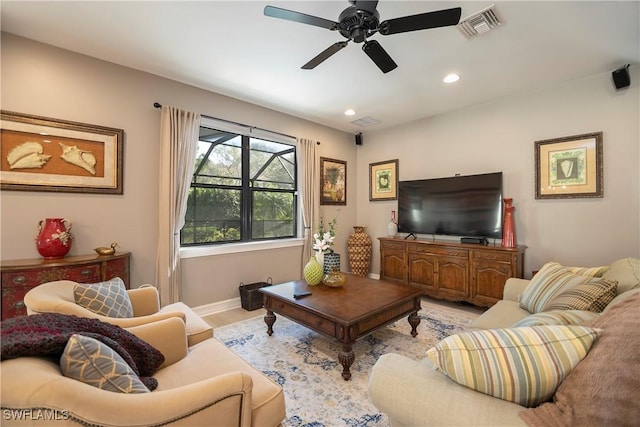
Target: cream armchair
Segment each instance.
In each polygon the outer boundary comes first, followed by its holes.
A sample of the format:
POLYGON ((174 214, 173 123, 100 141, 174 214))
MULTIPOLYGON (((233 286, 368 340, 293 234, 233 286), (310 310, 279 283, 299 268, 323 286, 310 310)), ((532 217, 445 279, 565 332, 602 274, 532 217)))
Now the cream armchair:
POLYGON ((213 328, 182 302, 174 303, 160 308, 158 293, 155 287, 147 285, 127 291, 133 308, 133 318, 116 318, 99 315, 76 304, 74 297, 74 288, 76 282, 65 280, 43 283, 32 289, 25 295, 24 300, 28 314, 55 313, 74 315, 81 317, 96 318, 107 323, 115 324, 124 328, 132 327, 172 317, 178 317, 185 321, 189 346, 199 343, 213 336, 213 328))
POLYGON ((69 426, 73 425, 126 426, 143 425, 265 427, 278 425, 285 419, 285 403, 282 388, 253 368, 213 337, 188 348, 184 323, 178 316, 126 329, 159 350, 165 357, 165 361, 153 376, 158 380, 158 386, 152 393, 126 394, 103 390, 62 375, 57 361, 45 358, 25 357, 2 361, 0 365, 1 389, 2 425, 42 425, 69 426))

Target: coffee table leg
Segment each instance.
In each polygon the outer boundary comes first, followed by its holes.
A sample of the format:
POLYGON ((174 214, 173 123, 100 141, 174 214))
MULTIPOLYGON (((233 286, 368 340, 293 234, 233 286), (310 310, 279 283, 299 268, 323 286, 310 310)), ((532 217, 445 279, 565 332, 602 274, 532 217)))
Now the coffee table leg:
POLYGON ((352 350, 352 343, 342 343, 342 351, 339 353, 338 358, 339 362, 342 364, 343 368, 342 376, 345 381, 350 379, 351 377, 350 367, 354 361, 355 356, 352 350))
POLYGON ((417 316, 417 312, 412 312, 408 317, 408 321, 412 328, 411 331, 412 338, 413 337, 417 336, 417 328, 421 321, 418 315, 417 316))
POLYGON ((270 337, 273 333, 273 329, 272 327, 276 320, 276 316, 275 315, 272 311, 268 310, 267 309, 267 313, 265 315, 264 320, 268 328, 267 332, 270 337))

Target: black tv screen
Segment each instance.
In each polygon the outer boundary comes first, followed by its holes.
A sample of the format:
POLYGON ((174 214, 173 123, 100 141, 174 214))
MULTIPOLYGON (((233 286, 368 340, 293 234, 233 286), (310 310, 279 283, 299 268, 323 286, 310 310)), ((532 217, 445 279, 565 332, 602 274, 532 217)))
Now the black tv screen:
POLYGON ((502 238, 502 172, 484 174, 408 181, 400 181, 398 188, 398 230, 405 233, 443 235, 469 237, 502 238))

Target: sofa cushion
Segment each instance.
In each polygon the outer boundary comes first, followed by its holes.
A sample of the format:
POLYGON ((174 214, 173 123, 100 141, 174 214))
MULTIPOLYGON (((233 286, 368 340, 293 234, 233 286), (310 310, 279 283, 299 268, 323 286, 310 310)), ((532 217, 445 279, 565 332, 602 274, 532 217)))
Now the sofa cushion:
POLYGON ((603 275, 604 279, 618 282, 617 293, 619 295, 632 289, 636 288, 640 288, 640 259, 630 257, 617 260, 610 265, 610 269, 603 275))
POLYGON ((158 388, 154 392, 174 389, 203 380, 236 371, 240 371, 250 375, 253 383, 251 399, 252 426, 273 426, 278 425, 282 422, 286 415, 283 389, 268 377, 253 367, 215 338, 211 338, 190 347, 188 356, 181 360, 157 372, 154 377, 158 380, 158 388))
POLYGON ((616 296, 617 283, 602 279, 596 282, 582 283, 564 291, 550 300, 544 307, 545 311, 554 310, 578 310, 589 311, 597 313, 602 312, 606 307, 616 296))
POLYGON ((532 313, 539 313, 547 310, 546 305, 557 295, 575 286, 582 284, 597 283, 600 279, 573 273, 567 268, 555 262, 549 262, 542 267, 533 277, 523 292, 520 302, 520 307, 532 313))
POLYGON ((568 325, 587 324, 597 318, 598 314, 590 311, 574 310, 554 310, 545 312, 533 314, 513 324, 512 327, 536 326, 545 325, 568 325))
POLYGON ((60 366, 63 375, 104 390, 125 393, 144 393, 149 391, 132 369, 117 352, 96 339, 78 334, 73 334, 69 339, 60 359, 60 366))
POLYGON ((448 337, 427 352, 427 357, 441 370, 454 381, 483 393, 528 407, 535 406, 550 399, 558 386, 566 376, 587 354, 597 334, 595 329, 582 326, 566 326, 539 326, 466 332, 448 337))
POLYGON ((92 284, 76 284, 74 288, 74 297, 75 303, 97 314, 109 317, 120 318, 129 318, 133 317, 133 309, 125 285, 121 278, 117 277, 108 281, 92 284))
POLYGON ((531 313, 520 307, 518 301, 506 300, 500 300, 472 322, 469 328, 480 329, 487 329, 506 328, 510 327, 515 323, 531 315, 531 313))
POLYGON ((521 412, 520 416, 531 426, 638 426, 640 419, 640 406, 637 399, 640 388, 640 314, 640 292, 633 291, 629 297, 613 303, 592 323, 593 327, 601 328, 601 333, 588 354, 567 377, 557 390, 552 403, 546 403, 537 408, 521 412))

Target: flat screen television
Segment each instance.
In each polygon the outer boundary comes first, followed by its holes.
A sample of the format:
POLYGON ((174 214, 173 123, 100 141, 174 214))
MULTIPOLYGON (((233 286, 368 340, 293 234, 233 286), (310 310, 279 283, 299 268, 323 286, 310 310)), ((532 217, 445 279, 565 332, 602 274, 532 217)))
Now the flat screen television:
POLYGON ((400 181, 398 188, 398 231, 406 233, 455 236, 481 238, 501 238, 503 210, 502 201, 502 171, 493 173, 407 181, 400 181))

